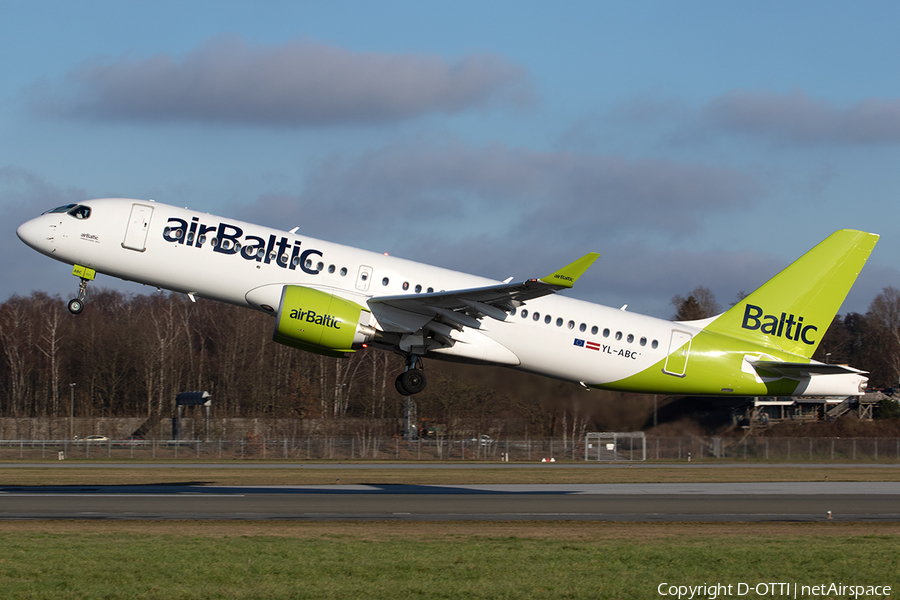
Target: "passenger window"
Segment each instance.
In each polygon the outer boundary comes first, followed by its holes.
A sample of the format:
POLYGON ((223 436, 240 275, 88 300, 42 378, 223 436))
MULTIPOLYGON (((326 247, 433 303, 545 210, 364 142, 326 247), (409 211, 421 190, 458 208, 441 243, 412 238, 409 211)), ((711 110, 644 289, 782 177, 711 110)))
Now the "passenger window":
POLYGON ((622 332, 616 332, 615 337, 616 340, 619 341, 621 340, 623 336, 622 332))
POLYGON ((552 320, 552 318, 550 315, 546 315, 544 320, 545 324, 550 324, 552 320))
POLYGON ((633 343, 634 339, 634 335, 629 333, 626 339, 627 343, 633 343))
POLYGON ((585 323, 581 323, 579 327, 579 331, 581 332, 585 332, 587 328, 586 324, 585 323))
POLYGON ((522 319, 523 318, 527 318, 528 312, 528 310, 527 309, 523 309, 521 312, 522 319))
POLYGON ((348 271, 346 267, 342 268, 341 267, 340 274, 342 276, 346 276, 348 272, 348 271))
POLYGON ((571 320, 567 322, 567 325, 568 329, 572 330, 575 326, 575 322, 571 320))
POLYGON ((405 292, 406 291, 409 289, 409 284, 408 282, 404 282, 402 286, 402 288, 405 292))
POLYGON ((382 281, 382 285, 386 287, 389 283, 389 279, 388 277, 384 277, 382 281))
POLYGON ((645 337, 641 337, 640 340, 640 345, 642 346, 646 346, 647 342, 647 338, 645 337))
POLYGON ((591 331, 592 335, 596 335, 597 334, 599 330, 597 326, 592 326, 591 331))
POLYGON ((422 286, 417 284, 415 287, 415 293, 421 293, 422 289, 422 286))
POLYGON ((659 344, 657 340, 653 340, 651 344, 651 346, 653 349, 657 349, 659 344))
POLYGON ((540 313, 538 312, 534 312, 533 315, 533 319, 534 321, 538 321, 540 318, 540 313))
POLYGON ((562 326, 564 321, 563 320, 562 318, 557 318, 556 323, 557 328, 562 326))
POLYGON ((610 332, 611 333, 609 328, 605 328, 603 331, 603 337, 605 337, 606 338, 610 336, 610 332))
POLYGON ((331 274, 335 273, 336 268, 335 265, 331 264, 333 265, 329 265, 328 269, 328 273, 331 274))

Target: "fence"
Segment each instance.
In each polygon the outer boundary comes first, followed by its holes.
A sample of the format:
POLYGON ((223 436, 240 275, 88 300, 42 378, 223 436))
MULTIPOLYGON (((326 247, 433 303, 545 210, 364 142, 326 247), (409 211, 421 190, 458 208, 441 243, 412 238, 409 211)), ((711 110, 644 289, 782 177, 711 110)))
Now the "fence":
POLYGON ((642 432, 594 432, 586 434, 584 460, 589 461, 643 461, 647 460, 646 443, 646 435, 642 432))
MULTIPOLYGON (((201 441, 197 440, 112 440, 96 441, 76 440, 0 440, 0 460, 33 460, 58 458, 60 454, 71 459, 132 459, 145 460, 174 459, 199 460, 383 460, 420 461, 490 461, 539 462, 544 458, 553 458, 557 461, 584 461, 585 445, 583 440, 564 443, 561 439, 437 440, 403 441, 397 437, 320 437, 265 439, 261 437, 236 440, 201 441)), ((699 461, 848 462, 900 462, 900 438, 748 438, 743 440, 726 438, 667 438, 649 437, 645 440, 647 461, 699 461)))

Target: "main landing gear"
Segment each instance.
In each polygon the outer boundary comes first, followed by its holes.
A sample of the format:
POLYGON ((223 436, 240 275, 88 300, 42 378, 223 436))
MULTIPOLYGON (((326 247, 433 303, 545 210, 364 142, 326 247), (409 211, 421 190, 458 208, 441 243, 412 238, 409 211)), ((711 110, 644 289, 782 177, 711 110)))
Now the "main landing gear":
POLYGON ((420 357, 413 355, 406 356, 406 370, 398 375, 395 381, 395 386, 398 392, 404 396, 409 396, 417 394, 424 390, 427 384, 427 380, 423 370, 423 365, 420 357))
POLYGON ((75 265, 73 272, 74 275, 79 276, 80 280, 78 296, 68 301, 67 308, 71 313, 76 315, 81 313, 84 309, 87 286, 88 282, 94 279, 96 272, 92 269, 78 265, 75 265))

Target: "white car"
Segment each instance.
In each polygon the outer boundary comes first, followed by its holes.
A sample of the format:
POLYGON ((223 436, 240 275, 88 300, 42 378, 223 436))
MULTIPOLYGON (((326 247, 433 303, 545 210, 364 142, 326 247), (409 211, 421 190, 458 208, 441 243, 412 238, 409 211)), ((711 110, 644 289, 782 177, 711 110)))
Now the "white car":
POLYGON ((486 435, 481 435, 480 438, 472 438, 467 441, 472 442, 480 442, 480 446, 487 446, 491 445, 494 441, 492 438, 486 435))

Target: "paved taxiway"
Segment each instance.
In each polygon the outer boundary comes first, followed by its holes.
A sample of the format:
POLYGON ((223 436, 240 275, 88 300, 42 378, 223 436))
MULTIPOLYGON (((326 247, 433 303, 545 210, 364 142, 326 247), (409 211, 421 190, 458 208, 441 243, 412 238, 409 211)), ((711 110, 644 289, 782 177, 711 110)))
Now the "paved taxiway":
POLYGON ((252 520, 273 519, 298 520, 579 520, 612 521, 826 521, 829 510, 836 521, 900 521, 900 482, 795 482, 791 483, 693 483, 497 485, 334 485, 312 486, 206 486, 202 485, 136 486, 0 486, 0 519, 155 520, 180 519, 252 520))

